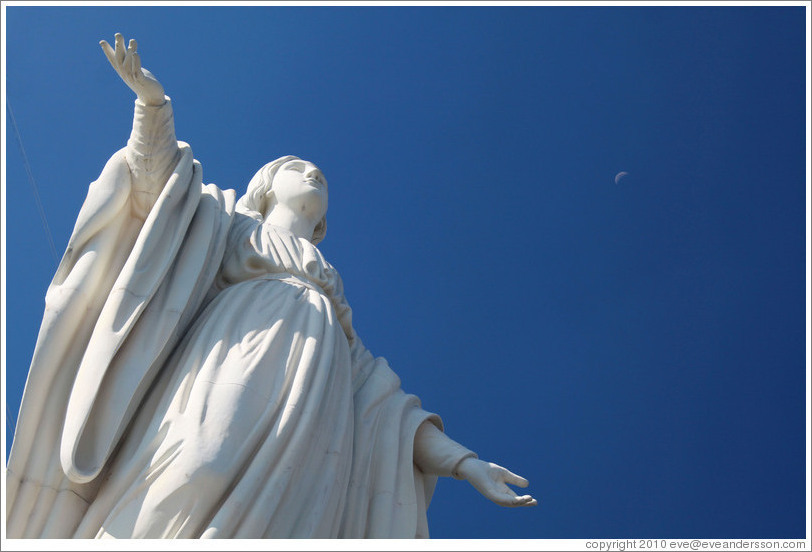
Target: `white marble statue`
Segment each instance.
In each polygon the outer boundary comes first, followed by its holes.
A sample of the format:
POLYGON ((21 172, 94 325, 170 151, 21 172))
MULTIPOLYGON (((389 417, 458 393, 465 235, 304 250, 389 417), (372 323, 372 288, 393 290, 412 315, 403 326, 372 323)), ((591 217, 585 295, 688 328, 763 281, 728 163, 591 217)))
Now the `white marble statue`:
POLYGON ((438 475, 467 480, 488 499, 507 507, 536 505, 531 495, 517 496, 507 485, 527 486, 526 480, 497 465, 479 460, 474 453, 445 436, 439 416, 422 410, 418 398, 401 391, 399 379, 382 358, 373 357, 355 333, 340 277, 315 246, 326 233, 327 181, 315 165, 289 155, 261 167, 238 202, 233 191, 202 184, 201 167, 187 144, 176 141, 171 104, 160 83, 141 66, 136 43, 116 34, 114 48, 102 41, 102 48, 120 77, 137 94, 133 127, 127 146, 114 154, 88 192, 65 253, 47 293, 45 311, 28 378, 7 471, 7 537, 152 538, 428 537, 426 510, 438 475))

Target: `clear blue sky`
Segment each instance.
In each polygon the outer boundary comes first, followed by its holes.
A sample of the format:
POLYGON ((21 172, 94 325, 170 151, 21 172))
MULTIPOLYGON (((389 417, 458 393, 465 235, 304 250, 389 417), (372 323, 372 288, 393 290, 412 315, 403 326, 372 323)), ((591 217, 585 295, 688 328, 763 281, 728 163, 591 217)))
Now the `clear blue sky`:
MULTIPOLYGON (((256 168, 289 152, 319 164, 331 184, 328 234, 320 248, 343 276, 357 331, 374 354, 383 355, 428 410, 440 413, 452 438, 529 479, 540 506, 522 510, 499 509, 463 482, 441 480, 429 511, 430 530, 437 538, 803 538, 805 530, 806 244, 805 15, 804 7, 252 7, 9 7, 6 13, 6 90, 60 257, 89 184, 112 153, 125 145, 131 127, 133 95, 115 74, 97 44, 117 32, 137 39, 144 66, 156 74, 173 100, 178 138, 191 144, 206 181, 242 192, 256 168)), ((56 268, 12 127, 6 124, 6 405, 15 419, 44 305, 44 294, 56 268)))

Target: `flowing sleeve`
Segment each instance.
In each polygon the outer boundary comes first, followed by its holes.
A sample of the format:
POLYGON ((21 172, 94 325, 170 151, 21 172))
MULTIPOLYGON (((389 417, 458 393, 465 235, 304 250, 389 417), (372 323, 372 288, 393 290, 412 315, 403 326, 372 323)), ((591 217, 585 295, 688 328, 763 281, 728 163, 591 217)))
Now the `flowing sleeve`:
POLYGON ((423 409, 419 398, 402 390, 400 379, 390 367, 385 358, 373 356, 357 336, 351 346, 354 395, 354 456, 346 512, 342 527, 344 537, 355 538, 429 538, 429 533, 426 513, 438 476, 424 472, 414 463, 414 439, 419 427, 424 423, 431 423, 441 430, 443 426, 439 416, 423 409))
POLYGON ((133 214, 143 221, 148 215, 177 164, 181 154, 175 135, 173 110, 170 98, 165 96, 165 103, 160 106, 148 106, 139 99, 135 101, 132 131, 125 150, 126 159, 132 178, 132 188, 131 193, 133 214))
MULTIPOLYGON (((177 337, 179 327, 190 321, 220 262, 235 195, 201 183, 201 169, 188 146, 178 142, 161 153, 138 137, 146 135, 138 122, 161 121, 165 132, 171 120, 171 106, 167 104, 156 112, 140 116, 137 104, 132 140, 145 143, 120 150, 108 161, 98 179, 91 184, 65 253, 46 294, 45 309, 27 380, 6 473, 6 517, 8 538, 45 537, 69 538, 96 492, 100 474, 161 361, 177 337), (142 168, 155 168, 144 157, 149 153, 169 164, 168 178, 142 168)), ((174 140, 174 133, 156 133, 152 141, 174 140)))
POLYGON ((130 178, 124 150, 119 150, 106 164, 99 178, 91 184, 66 250, 46 294, 44 312, 24 391, 6 473, 6 507, 7 535, 11 538, 48 536, 67 537, 95 492, 95 484, 79 484, 66 479, 61 469, 58 450, 67 403, 77 370, 94 325, 93 321, 100 311, 115 276, 126 259, 120 252, 131 247, 137 233, 137 227, 129 216, 130 178), (65 513, 61 516, 50 516, 51 510, 65 513))
POLYGON ((462 461, 467 458, 478 458, 477 454, 462 445, 451 439, 436 426, 430 423, 422 423, 415 436, 414 452, 415 464, 424 472, 439 476, 452 477, 456 479, 462 479, 457 470, 462 461))

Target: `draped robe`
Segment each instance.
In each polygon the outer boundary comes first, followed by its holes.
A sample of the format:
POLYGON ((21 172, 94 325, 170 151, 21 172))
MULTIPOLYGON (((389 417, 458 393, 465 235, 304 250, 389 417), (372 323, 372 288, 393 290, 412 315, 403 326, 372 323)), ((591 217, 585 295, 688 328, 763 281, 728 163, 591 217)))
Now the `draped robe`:
POLYGON ((177 163, 167 182, 143 211, 123 149, 114 155, 89 190, 65 254, 46 296, 46 307, 27 382, 7 471, 7 537, 348 537, 428 537, 426 511, 437 477, 422 473, 413 462, 414 433, 425 420, 442 427, 439 417, 421 409, 419 399, 400 390, 400 381, 383 358, 371 356, 354 332, 340 277, 311 243, 234 211, 234 192, 202 184, 201 169, 188 146, 181 142, 177 163))

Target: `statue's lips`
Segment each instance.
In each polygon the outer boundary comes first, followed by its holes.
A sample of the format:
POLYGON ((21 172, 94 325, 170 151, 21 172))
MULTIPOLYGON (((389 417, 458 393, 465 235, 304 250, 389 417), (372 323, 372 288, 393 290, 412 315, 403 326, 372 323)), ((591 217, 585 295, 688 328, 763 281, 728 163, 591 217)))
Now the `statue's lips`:
POLYGON ((315 188, 319 188, 320 189, 324 187, 324 186, 320 181, 312 179, 307 179, 306 178, 305 183, 315 188))

